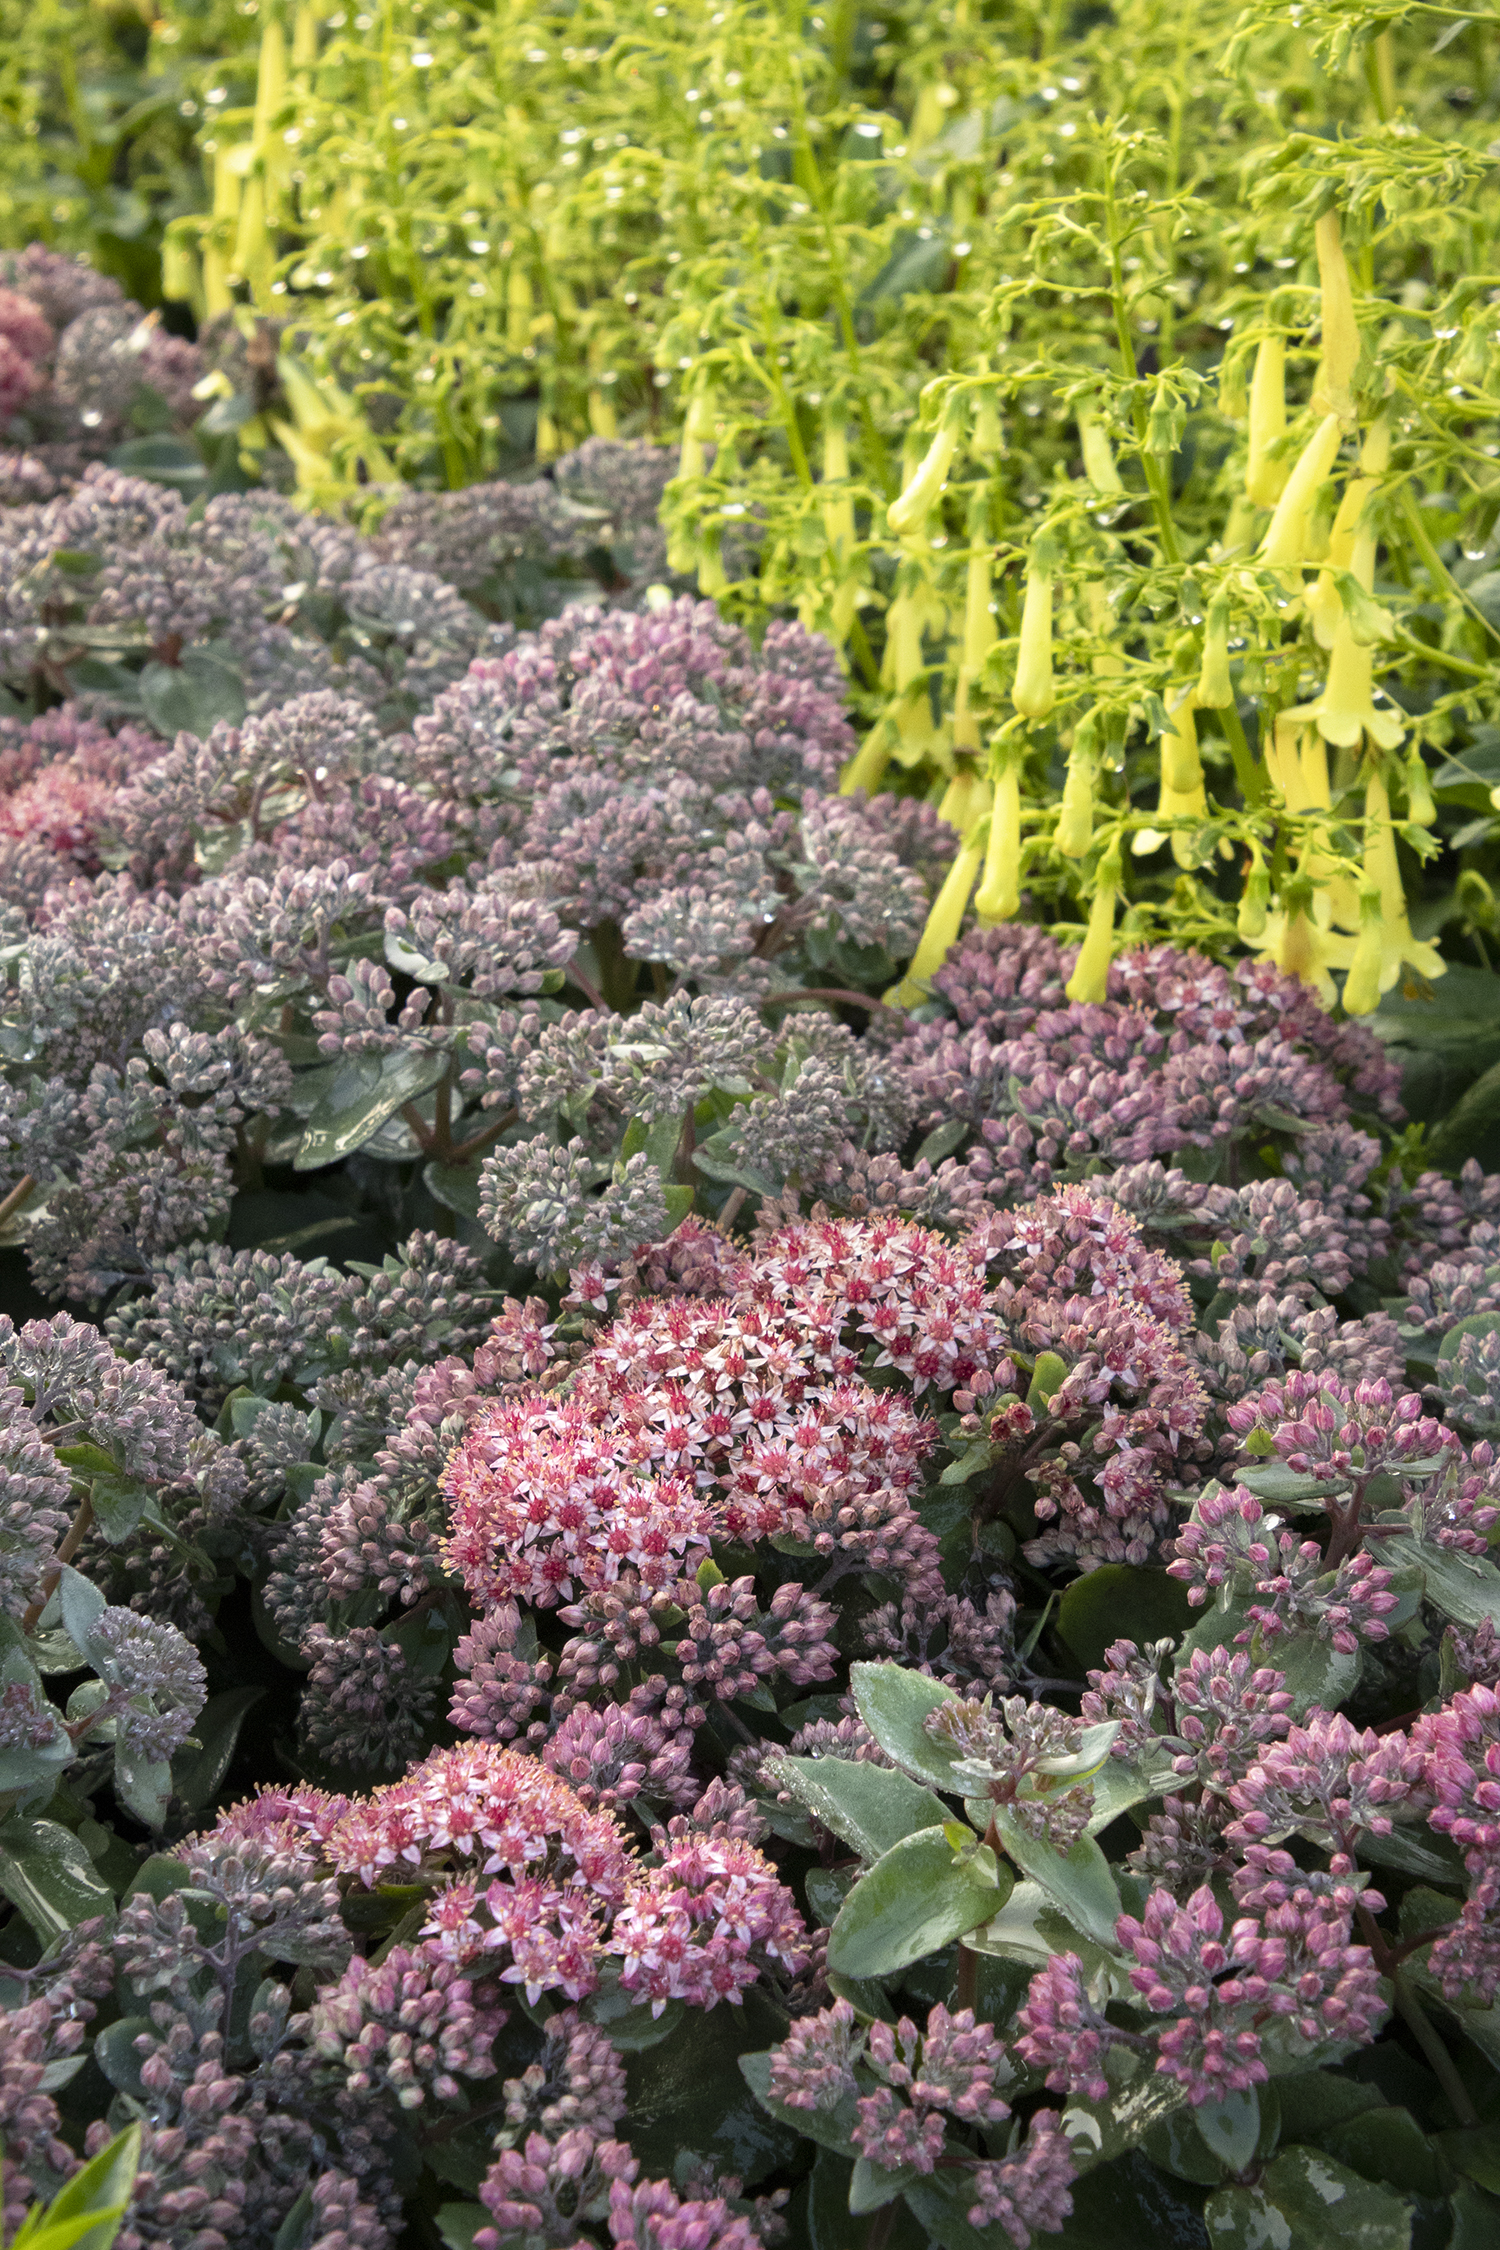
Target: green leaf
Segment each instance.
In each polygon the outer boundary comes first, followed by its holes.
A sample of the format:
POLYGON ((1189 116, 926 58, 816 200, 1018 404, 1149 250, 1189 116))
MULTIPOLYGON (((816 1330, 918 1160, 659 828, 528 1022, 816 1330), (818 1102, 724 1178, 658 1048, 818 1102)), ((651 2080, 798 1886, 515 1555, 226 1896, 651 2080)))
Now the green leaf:
POLYGON ((112 1472, 95 1476, 90 1490, 95 1517, 105 1539, 110 1545, 118 1545, 133 1534, 153 1496, 149 1487, 133 1479, 112 1472))
POLYGON ((1025 1833, 1009 1808, 997 1807, 994 1824, 1007 1853, 1024 1874, 1042 1887, 1074 1928, 1105 1949, 1114 1950, 1115 1925, 1123 1909, 1113 1872, 1096 1840, 1085 1835, 1064 1858, 1047 1843, 1025 1833))
POLYGON ((596 1989, 581 2003, 580 2014, 605 2032, 618 2053, 635 2054, 659 2045, 678 2031, 686 2011, 681 2001, 669 2000, 658 2017, 653 2015, 650 2004, 636 1999, 620 1987, 618 1968, 609 1963, 596 1989))
POLYGON ((1465 1316, 1445 1333, 1438 1352, 1439 1363, 1457 1357, 1461 1341, 1467 1334, 1480 1337, 1500 1331, 1500 1313, 1486 1312, 1465 1316))
POLYGON ((890 1663, 855 1663, 851 1669, 851 1685, 860 1717, 881 1748, 904 1768, 942 1790, 955 1793, 951 1770, 960 1753, 925 1732, 924 1720, 945 1702, 957 1700, 955 1692, 931 1677, 890 1663))
POLYGON ((140 2159, 142 2127, 135 2122, 116 2136, 64 2186, 49 2206, 36 2233, 18 2236, 31 2250, 106 2250, 114 2241, 133 2192, 140 2159))
POLYGON ((716 2174, 733 2174, 750 2185, 796 2160, 806 2128, 800 2123, 790 2130, 758 2100, 739 2066, 743 2057, 785 2036, 785 2020, 761 1991, 751 1987, 737 2009, 687 2011, 675 2035, 647 2053, 627 2057, 626 2082, 631 2145, 647 2177, 670 2174, 680 2152, 692 2152, 707 2161, 716 2174))
POLYGON ((244 719, 247 707, 242 676, 233 665, 206 647, 187 648, 177 666, 148 661, 139 675, 138 688, 141 704, 150 723, 171 742, 182 731, 204 740, 218 721, 237 727, 244 719))
POLYGON ((740 2055, 739 2066, 742 2076, 757 2100, 768 2113, 798 2134, 851 2159, 854 2154, 851 2136, 856 2114, 856 2096, 851 2092, 846 2093, 835 2108, 810 2111, 790 2108, 770 2094, 771 2057, 769 2051, 740 2055))
POLYGON ((905 2166, 893 2171, 873 2164, 866 2157, 859 2157, 855 2163, 849 2189, 849 2208, 851 2215, 861 2216, 883 2208, 894 2200, 910 2182, 920 2176, 915 2166, 905 2166))
POLYGON ((972 1858, 957 1860, 942 1826, 911 1834, 891 1848, 856 1886, 845 1903, 829 1936, 828 1965, 845 1975, 860 1978, 890 1975, 934 1952, 994 1916, 1009 1894, 1009 1883, 992 1883, 983 1865, 972 1858))
POLYGON ((135 2042, 141 2036, 156 2033, 151 2020, 147 2015, 127 2015, 109 2025, 96 2036, 93 2048, 93 2058, 109 2083, 117 2090, 134 2098, 144 2099, 146 2090, 141 2076, 143 2057, 136 2049, 135 2042))
POLYGON ((1283 1462, 1275 1461, 1260 1466, 1237 1469, 1233 1481, 1262 1499, 1279 1506, 1292 1506, 1313 1502, 1344 1489, 1338 1481, 1328 1481, 1294 1471, 1283 1462))
MULTIPOLYGON (((1361 1667, 1361 1652, 1344 1653, 1333 1648, 1332 1644, 1309 1632, 1276 1639, 1272 1653, 1264 1658, 1285 1675, 1285 1689, 1294 1699, 1294 1715, 1300 1719, 1314 1704, 1333 1711, 1342 1707, 1352 1693, 1361 1667)), ((1396 1544, 1393 1540, 1381 1548, 1381 1561, 1391 1560, 1389 1549, 1396 1544)))
POLYGON ((136 477, 159 483, 178 492, 190 503, 207 489, 208 469, 196 447, 171 434, 159 432, 126 441, 113 449, 108 457, 110 466, 136 477))
POLYGON ((480 2227, 490 2224, 490 2215, 480 2203, 448 2203, 440 2206, 433 2219, 445 2250, 472 2250, 474 2235, 480 2227))
MULTIPOLYGON (((1441 2192, 1441 2178, 1431 2142, 1407 2108, 1395 2106, 1373 2108, 1356 2117, 1326 2128, 1315 2136, 1319 2147, 1366 2178, 1374 2180, 1405 2194, 1436 2195, 1441 2192)), ((1302 2142, 1312 2138, 1292 2116, 1293 2137, 1302 2142)))
POLYGON ((424 1167, 423 1180, 434 1199, 457 1216, 477 1221, 479 1214, 479 1174, 477 1166, 443 1164, 433 1160, 424 1167))
POLYGON ((828 1829, 854 1847, 866 1861, 874 1861, 907 1835, 942 1824, 948 1815, 934 1794, 902 1773, 864 1761, 773 1757, 767 1766, 828 1829))
POLYGON ((172 1777, 170 1763, 140 1759, 129 1754, 117 1745, 114 1766, 114 1785, 116 1796, 145 1826, 158 1830, 165 1822, 172 1795, 172 1777))
POLYGON ((107 1606, 100 1590, 69 1565, 63 1565, 58 1588, 58 1602, 63 1626, 77 1649, 87 1655, 90 1633, 107 1606))
POLYGON ((1470 1630, 1488 1618, 1500 1626, 1500 1572, 1486 1557, 1475 1556, 1436 1546, 1408 1532, 1394 1532, 1381 1540, 1381 1562, 1418 1565, 1424 1575, 1426 1596, 1443 1613, 1470 1630))
POLYGON ((361 1147, 394 1113, 439 1082, 447 1067, 447 1056, 425 1048, 398 1048, 378 1057, 360 1055, 343 1061, 313 1108, 293 1161, 296 1171, 313 1170, 340 1160, 361 1147))
POLYGON ((1116 1640, 1127 1636, 1143 1646, 1160 1638, 1181 1639, 1195 1616, 1183 1587, 1163 1571, 1121 1564, 1105 1564, 1072 1581, 1062 1595, 1057 1615, 1058 1631, 1085 1669, 1101 1668, 1107 1648, 1116 1640))
POLYGON ((1447 1116, 1433 1131, 1428 1147, 1434 1161, 1446 1168, 1456 1169, 1472 1157, 1487 1171, 1500 1167, 1500 1062, 1494 1063, 1462 1094, 1447 1116))
POLYGON ((1433 2144, 1454 2170, 1477 2182, 1492 2193, 1500 2194, 1500 2128, 1492 2126, 1443 2132, 1436 2135, 1433 2144))
POLYGON ((248 1686, 226 1690, 210 1698, 193 1723, 193 1733, 200 1746, 195 1752, 180 1752, 172 1767, 172 1791, 187 1811, 195 1812, 209 1804, 220 1787, 237 1743, 244 1719, 265 1694, 265 1689, 248 1686))
POLYGON ((1236 2174, 1243 2173, 1255 2158, 1261 2134, 1260 2102, 1254 2087, 1200 2105, 1194 2112, 1194 2122, 1201 2138, 1226 2171, 1236 2174))
POLYGON ((1453 2223, 1446 2250, 1493 2250, 1500 2217, 1495 2201, 1467 2180, 1460 2183, 1450 2199, 1453 2223))
POLYGON ((25 1820, 14 1816, 0 1824, 0 1888, 46 1944, 87 1919, 114 1911, 114 1896, 99 1877, 84 1846, 70 1830, 51 1820, 25 1820))
POLYGON ((995 2228, 978 2231, 969 2224, 968 2213, 975 2201, 971 2176, 965 2172, 934 2171, 930 2176, 913 2181, 904 2191, 907 2206, 941 2250, 995 2250, 995 2228))
POLYGON ((1368 2182, 1329 2157, 1303 2147, 1284 2148, 1254 2187, 1228 2186, 1210 2196, 1203 2212, 1211 2250, 1301 2250, 1302 2245, 1336 2244, 1339 2250, 1410 2250, 1411 2208, 1386 2189, 1368 2182))

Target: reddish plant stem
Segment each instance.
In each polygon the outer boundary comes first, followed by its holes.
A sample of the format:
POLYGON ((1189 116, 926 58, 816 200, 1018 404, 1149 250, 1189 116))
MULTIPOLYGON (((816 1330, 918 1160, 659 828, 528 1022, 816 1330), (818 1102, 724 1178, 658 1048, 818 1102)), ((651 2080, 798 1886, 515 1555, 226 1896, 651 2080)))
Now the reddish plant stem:
POLYGON ((37 1184, 34 1174, 26 1173, 0 1201, 0 1225, 6 1223, 25 1202, 37 1184))
POLYGON ((71 1561, 93 1524, 94 1516, 92 1497, 89 1493, 80 1502, 69 1530, 58 1550, 56 1563, 43 1579, 42 1591, 22 1617, 22 1631, 31 1634, 60 1582, 62 1569, 71 1561))

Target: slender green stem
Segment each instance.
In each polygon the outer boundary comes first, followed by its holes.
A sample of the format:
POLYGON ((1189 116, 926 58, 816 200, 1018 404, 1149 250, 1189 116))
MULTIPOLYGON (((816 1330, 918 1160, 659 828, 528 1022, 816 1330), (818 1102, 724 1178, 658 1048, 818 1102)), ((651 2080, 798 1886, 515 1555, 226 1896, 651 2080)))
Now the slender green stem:
POLYGON ((1267 780, 1263 769, 1256 765, 1237 706, 1232 701, 1217 713, 1225 736, 1229 745, 1237 779, 1247 807, 1253 808, 1264 803, 1267 797, 1267 780))
POLYGON ((1398 1971, 1393 1979, 1396 2010, 1413 2034, 1447 2097, 1460 2127, 1471 2129, 1478 2125, 1479 2119, 1471 2098, 1443 2041, 1430 2020, 1406 1977, 1398 1971))

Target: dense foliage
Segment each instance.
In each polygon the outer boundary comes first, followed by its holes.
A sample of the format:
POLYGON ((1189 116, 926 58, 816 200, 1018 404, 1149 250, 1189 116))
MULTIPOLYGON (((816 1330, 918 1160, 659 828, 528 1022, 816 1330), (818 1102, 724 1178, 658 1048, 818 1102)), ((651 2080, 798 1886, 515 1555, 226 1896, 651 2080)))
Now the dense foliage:
POLYGON ((1500 2224, 1500 1008, 1490 960, 1498 812, 1493 26, 1420 5, 1158 9, 621 7, 171 8, 147 24, 52 0, 0 76, 0 691, 0 2237, 33 2250, 806 2250, 1358 2243, 1365 2250, 1481 2250, 1500 2224))

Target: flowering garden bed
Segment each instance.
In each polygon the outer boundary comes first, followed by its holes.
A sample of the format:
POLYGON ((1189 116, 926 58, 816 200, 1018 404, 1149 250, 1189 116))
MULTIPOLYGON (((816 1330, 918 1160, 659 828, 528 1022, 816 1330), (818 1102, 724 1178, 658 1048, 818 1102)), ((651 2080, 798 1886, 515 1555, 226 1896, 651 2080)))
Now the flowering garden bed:
MULTIPOLYGON (((1087 181, 1031 208, 1029 256, 1061 255, 1068 209, 1103 229, 1131 370, 1102 374, 1085 310, 1062 319, 1092 373, 1024 440, 1042 362, 1001 370, 1037 313, 965 276, 970 115, 1042 179, 1044 103, 1082 90, 1039 32, 1026 111, 997 123, 966 12, 801 40, 860 100, 787 111, 788 166, 723 172, 769 230, 806 219, 834 278, 947 230, 943 273, 809 309, 784 271, 760 358, 680 191, 692 154, 611 91, 695 260, 696 328, 635 236, 628 297, 578 251, 575 301, 532 316, 532 269, 509 241, 507 468, 455 309, 402 326, 414 269, 388 241, 356 314, 309 265, 358 61, 310 11, 248 52, 260 93, 208 212, 167 211, 165 272, 173 328, 69 252, 21 243, 0 262, 0 2101, 5 2242, 95 2250, 1001 2250, 1005 2244, 1483 2250, 1500 2231, 1500 988, 1494 976, 1494 354, 1442 202, 1482 194, 1469 140, 1337 128, 1261 241, 1244 432, 1209 320, 1174 360, 1120 253, 1166 276, 1191 198, 1154 181, 1141 229, 1119 231, 1138 152, 1098 126, 1087 181), (653 352, 684 344, 675 442, 612 402, 601 338, 655 287, 653 352), (879 204, 868 130, 877 79, 912 135, 904 203, 879 204), (855 347, 838 414, 820 391, 834 338, 855 347), (417 333, 451 386, 420 412, 417 333)), ((450 191, 436 72, 405 89, 435 210, 450 191)), ((762 19, 727 9, 752 85, 778 116, 762 19)), ((1357 19, 1374 102, 1392 64, 1387 18, 1357 19)))

